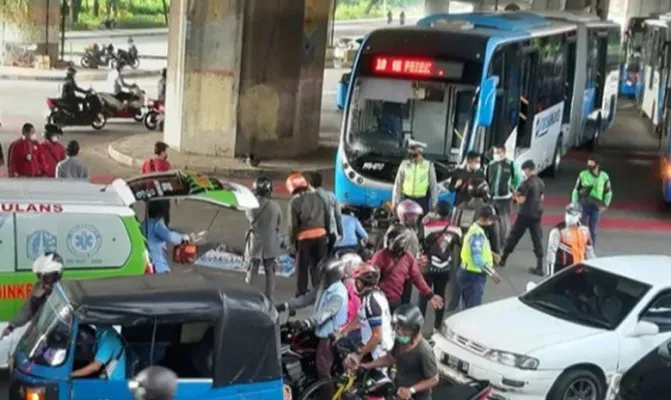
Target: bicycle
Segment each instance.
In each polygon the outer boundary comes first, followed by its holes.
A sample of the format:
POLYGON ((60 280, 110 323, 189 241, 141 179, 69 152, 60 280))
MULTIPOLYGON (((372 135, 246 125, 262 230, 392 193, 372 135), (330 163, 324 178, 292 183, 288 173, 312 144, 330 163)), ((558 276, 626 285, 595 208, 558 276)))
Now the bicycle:
POLYGON ((319 391, 328 385, 337 388, 330 400, 352 400, 356 399, 379 400, 396 400, 395 385, 391 379, 378 370, 368 370, 360 369, 356 371, 348 371, 337 377, 322 379, 316 382, 305 390, 298 399, 305 400, 318 399, 319 391))

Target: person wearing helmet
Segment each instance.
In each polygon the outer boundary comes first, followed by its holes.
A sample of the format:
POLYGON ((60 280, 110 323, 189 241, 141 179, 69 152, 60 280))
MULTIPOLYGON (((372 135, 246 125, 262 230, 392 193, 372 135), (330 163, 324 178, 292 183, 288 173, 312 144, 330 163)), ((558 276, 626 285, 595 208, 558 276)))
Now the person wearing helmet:
POLYGON ((450 178, 449 190, 456 193, 454 204, 458 206, 470 200, 470 195, 468 190, 471 180, 477 178, 484 179, 486 175, 482 172, 481 163, 482 155, 475 151, 469 151, 466 156, 466 160, 464 166, 455 170, 451 175, 450 178))
POLYGON ((127 84, 123 77, 122 71, 126 64, 123 60, 118 60, 116 67, 110 73, 110 79, 112 83, 112 92, 117 100, 122 103, 123 107, 127 107, 130 100, 134 98, 133 90, 137 88, 137 85, 133 84, 127 84))
MULTIPOLYGON (((347 324, 349 324, 356 320, 358 310, 361 304, 361 300, 356 289, 355 278, 355 273, 359 267, 363 265, 363 260, 358 254, 352 253, 346 253, 338 257, 343 262, 344 276, 344 280, 343 280, 348 292, 348 307, 347 324)), ((357 329, 353 329, 350 333, 349 337, 355 342, 360 342, 360 331, 357 329)))
POLYGON ((463 310, 481 305, 487 278, 489 275, 497 285, 500 281, 500 276, 494 271, 495 258, 491 249, 491 245, 484 230, 484 227, 493 225, 496 218, 495 212, 492 205, 485 205, 476 212, 476 221, 465 234, 460 254, 460 267, 456 276, 457 285, 461 297, 463 310))
POLYGON ((393 348, 393 332, 391 322, 391 314, 388 301, 383 292, 379 289, 380 271, 377 266, 368 263, 359 267, 354 273, 356 290, 361 298, 361 303, 357 313, 357 318, 342 329, 339 334, 346 336, 357 328, 361 330, 361 340, 357 342, 358 352, 347 355, 346 364, 352 366, 358 365, 364 357, 377 359, 387 354, 393 348))
POLYGON ((36 284, 33 286, 27 301, 25 301, 16 316, 10 321, 2 333, 3 338, 11 334, 17 328, 23 327, 31 321, 33 316, 37 313, 52 291, 54 285, 61 279, 64 266, 62 257, 58 254, 54 252, 47 252, 38 257, 33 263, 32 269, 38 280, 36 284))
POLYGON ((346 286, 343 282, 344 276, 344 264, 340 259, 330 258, 322 261, 319 266, 320 270, 318 285, 309 292, 301 296, 292 299, 287 302, 277 305, 278 312, 301 309, 313 305, 314 307, 311 316, 307 319, 295 323, 303 330, 314 330, 315 336, 320 340, 317 349, 316 364, 318 376, 322 378, 329 378, 334 361, 334 352, 332 346, 331 336, 337 333, 347 322, 348 295, 346 286))
POLYGON ((61 100, 69 106, 71 107, 71 111, 76 112, 82 111, 79 106, 81 104, 85 104, 85 99, 76 95, 78 93, 85 95, 89 92, 83 89, 78 86, 75 79, 76 75, 76 69, 72 67, 69 67, 66 72, 66 76, 61 86, 61 100))
POLYGON ((342 227, 343 231, 342 236, 335 245, 334 250, 334 254, 342 253, 350 251, 353 252, 360 253, 363 248, 362 244, 368 243, 368 234, 357 217, 355 215, 352 209, 347 207, 342 207, 342 227))
POLYGON ((408 140, 409 159, 403 161, 399 167, 395 180, 392 193, 392 206, 394 210, 403 199, 408 199, 413 200, 419 204, 423 210, 428 210, 437 203, 438 197, 438 184, 434 164, 430 161, 425 159, 423 155, 426 144, 413 140, 408 140))
MULTIPOLYGON (((451 278, 455 278, 458 265, 458 252, 460 247, 462 232, 459 227, 451 223, 451 204, 439 202, 434 213, 430 213, 423 221, 423 228, 422 255, 420 263, 423 271, 425 281, 431 286, 434 292, 445 296, 447 286, 451 278), (433 214, 433 219, 429 217, 433 214)), ((435 310, 434 331, 439 331, 444 317, 445 308, 435 310)), ((421 298, 419 305, 422 314, 426 315, 427 299, 421 298)), ((451 292, 446 294, 452 296, 451 292)))
MULTIPOLYGON (((410 251, 418 260, 420 257, 421 248, 420 243, 422 241, 421 236, 420 223, 424 211, 418 203, 410 199, 405 199, 398 204, 396 210, 396 215, 400 224, 407 227, 413 233, 410 247, 409 248, 410 251)), ((403 293, 401 303, 409 303, 412 295, 412 283, 408 280, 405 284, 403 293)))
MULTIPOLYGON (((469 181, 467 189, 469 200, 456 207, 453 217, 453 223, 462 229, 464 235, 475 221, 475 217, 477 210, 487 205, 491 205, 489 198, 489 187, 485 179, 476 177, 469 181)), ((491 244, 493 253, 499 255, 502 244, 502 240, 499 236, 496 221, 494 225, 485 227, 485 232, 491 244)))
POLYGON ((392 320, 395 332, 395 343, 393 349, 385 356, 368 363, 361 364, 361 368, 368 370, 389 367, 396 364, 395 386, 397 390, 397 399, 432 400, 432 390, 440 383, 437 361, 432 347, 422 335, 422 328, 425 321, 419 308, 413 305, 407 304, 401 306, 393 313, 392 320))
POLYGON ((54 178, 56 175, 56 165, 66 159, 66 152, 64 147, 60 142, 60 138, 63 133, 59 126, 51 124, 47 124, 44 128, 44 140, 40 144, 40 160, 42 164, 42 171, 45 177, 54 178))
POLYGON ((566 206, 565 213, 565 219, 554 227, 549 234, 546 258, 545 269, 541 271, 532 268, 531 272, 543 276, 548 276, 552 275, 566 267, 595 257, 594 248, 591 238, 590 232, 588 227, 580 224, 582 208, 579 203, 571 203, 566 206))
POLYGON ((384 248, 376 252, 372 258, 370 263, 379 266, 382 278, 378 285, 387 298, 392 311, 401 305, 406 282, 410 280, 419 291, 421 296, 428 299, 434 308, 441 308, 443 304, 442 298, 434 293, 423 277, 415 255, 410 251, 413 242, 416 238, 413 232, 403 225, 392 225, 386 233, 384 239, 384 248))
POLYGON ((289 201, 287 214, 288 222, 288 238, 290 246, 296 250, 297 289, 296 293, 297 297, 308 292, 308 277, 314 289, 319 285, 319 273, 318 266, 321 260, 327 257, 328 249, 328 233, 330 229, 330 220, 326 205, 318 193, 309 190, 309 185, 305 177, 300 173, 296 172, 291 174, 286 181, 286 188, 291 197, 289 201))
POLYGON ((173 400, 176 392, 178 381, 177 375, 171 370, 161 366, 152 366, 142 370, 128 382, 129 389, 133 396, 134 400, 173 400))
POLYGON ((328 233, 329 256, 333 255, 334 248, 339 239, 343 236, 342 217, 340 205, 334 193, 328 190, 323 187, 323 176, 318 172, 312 172, 310 176, 309 184, 311 189, 320 196, 326 206, 326 209, 328 214, 330 231, 328 233))
POLYGON ((246 284, 253 284, 257 277, 260 265, 263 264, 265 276, 265 293, 272 301, 275 286, 276 260, 281 254, 280 231, 282 220, 282 212, 279 203, 272 198, 272 180, 264 175, 254 180, 253 191, 259 203, 259 207, 245 212, 250 225, 245 237, 246 248, 245 255, 249 263, 245 280, 246 284))
POLYGON ((168 69, 164 68, 161 71, 161 75, 157 84, 158 92, 157 90, 158 96, 158 101, 165 101, 166 94, 167 80, 167 70, 168 69))

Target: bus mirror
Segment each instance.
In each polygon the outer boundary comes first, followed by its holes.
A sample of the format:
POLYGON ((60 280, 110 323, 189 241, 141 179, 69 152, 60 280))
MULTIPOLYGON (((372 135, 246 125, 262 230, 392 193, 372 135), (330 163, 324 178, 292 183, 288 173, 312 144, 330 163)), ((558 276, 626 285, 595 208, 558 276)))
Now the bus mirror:
POLYGON ((478 125, 484 127, 490 127, 493 120, 496 100, 497 88, 499 81, 499 76, 489 76, 483 83, 481 87, 481 99, 478 117, 478 125))

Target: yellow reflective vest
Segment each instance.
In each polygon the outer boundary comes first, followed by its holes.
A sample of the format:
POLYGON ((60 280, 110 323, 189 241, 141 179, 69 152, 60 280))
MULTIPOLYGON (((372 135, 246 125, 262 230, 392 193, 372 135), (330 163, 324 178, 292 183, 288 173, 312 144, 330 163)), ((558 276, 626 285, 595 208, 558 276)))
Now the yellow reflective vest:
POLYGON ((409 197, 418 198, 427 196, 429 194, 430 184, 430 172, 431 162, 423 159, 421 163, 410 162, 405 164, 404 175, 404 179, 402 183, 402 195, 409 197))
POLYGON ((477 223, 473 223, 468 230, 463 239, 461 253, 462 268, 467 271, 474 273, 487 273, 485 267, 491 268, 493 265, 493 255, 489 241, 484 230, 477 223), (474 252, 477 253, 476 258, 481 257, 481 262, 483 266, 477 264, 474 259, 474 252), (474 235, 478 235, 480 237, 475 239, 471 244, 471 240, 474 235))

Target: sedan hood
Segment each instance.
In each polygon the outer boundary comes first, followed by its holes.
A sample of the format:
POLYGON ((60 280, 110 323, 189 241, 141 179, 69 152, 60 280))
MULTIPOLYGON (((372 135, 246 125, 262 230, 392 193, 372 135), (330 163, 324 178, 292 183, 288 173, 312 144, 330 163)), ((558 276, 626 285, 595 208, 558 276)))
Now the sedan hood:
POLYGON ((566 321, 527 306, 517 298, 513 297, 473 308, 456 314, 446 320, 446 324, 462 339, 477 343, 486 348, 522 354, 528 354, 532 351, 543 347, 571 341, 604 332, 604 330, 566 321))

